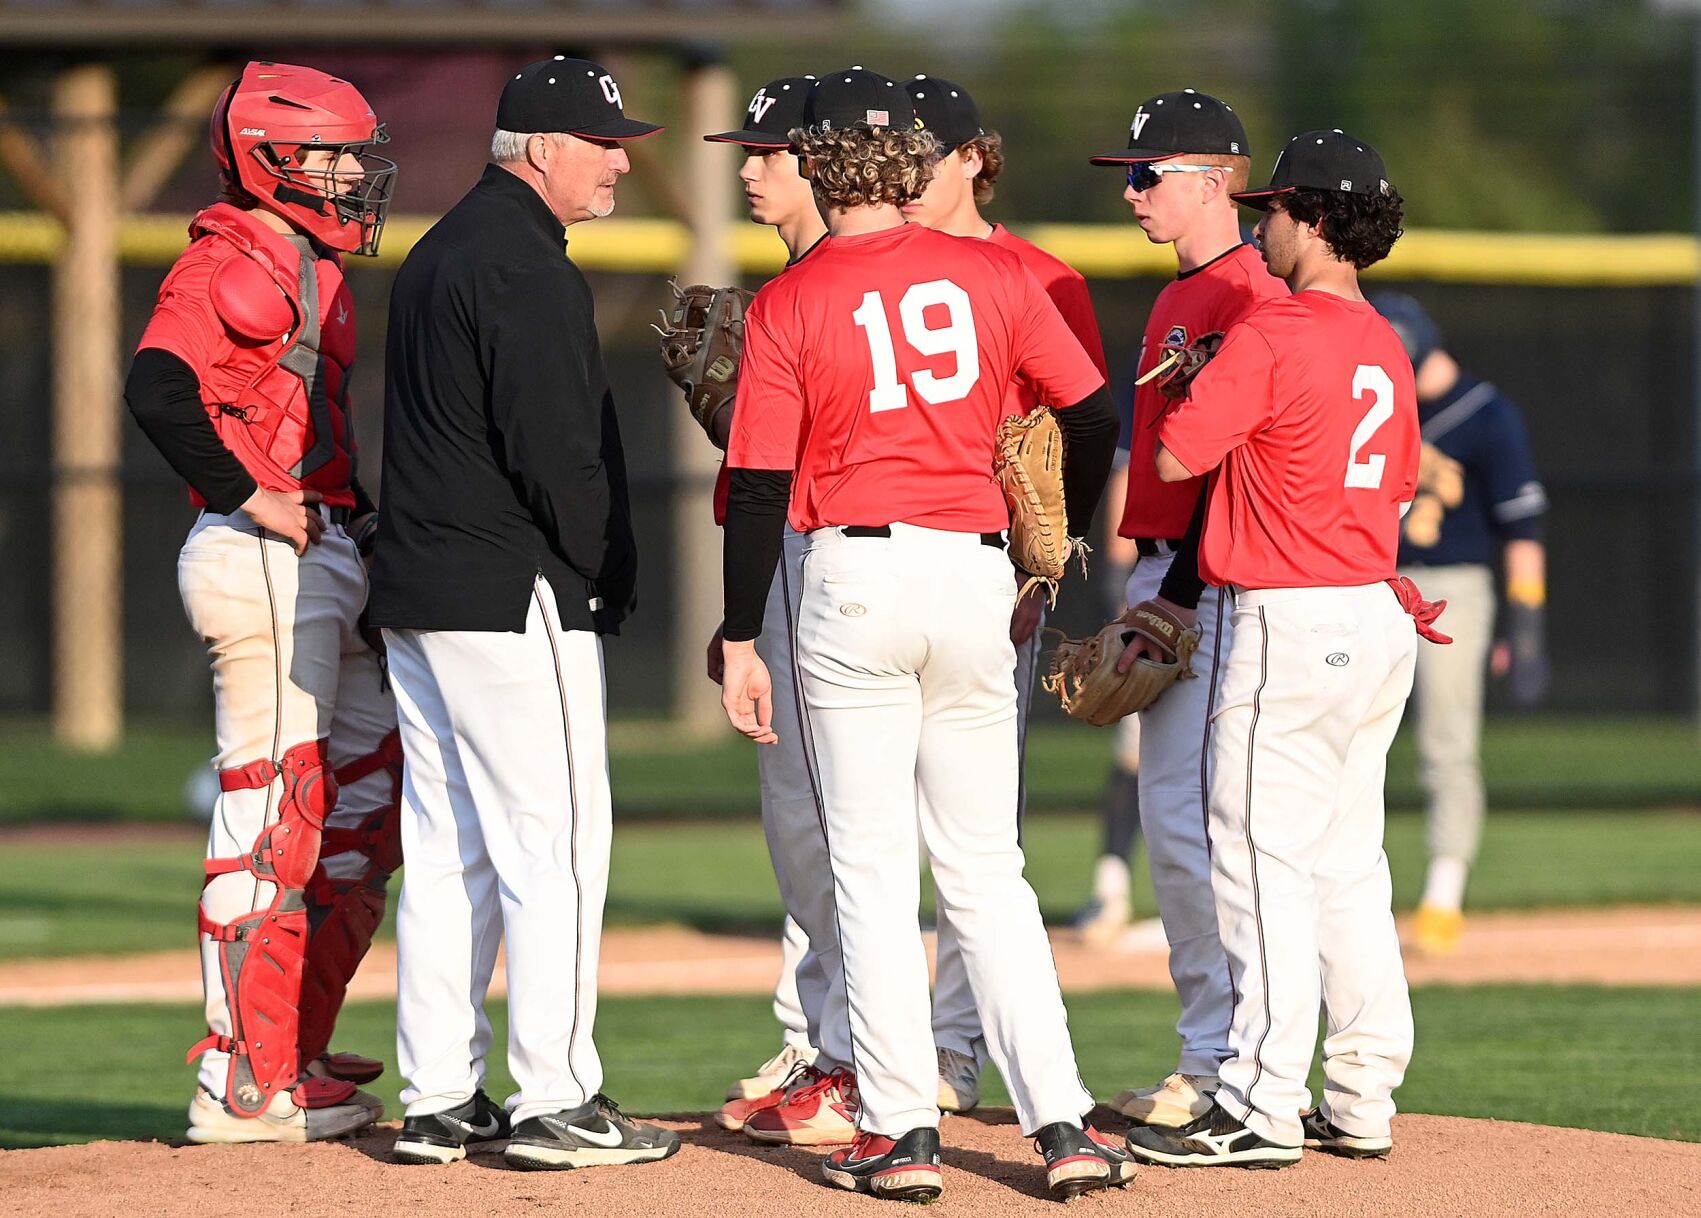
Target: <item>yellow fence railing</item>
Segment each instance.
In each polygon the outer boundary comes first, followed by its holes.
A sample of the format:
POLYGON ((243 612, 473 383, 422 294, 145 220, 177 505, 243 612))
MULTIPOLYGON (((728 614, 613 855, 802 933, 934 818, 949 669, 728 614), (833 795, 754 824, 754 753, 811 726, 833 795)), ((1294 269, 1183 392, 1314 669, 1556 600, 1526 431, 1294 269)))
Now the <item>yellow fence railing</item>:
MULTIPOLYGON (((1406 233, 1390 258, 1374 272, 1381 277, 1463 283, 1521 284, 1564 287, 1694 284, 1701 273, 1701 245, 1687 234, 1599 235, 1476 232, 1420 229, 1406 233)), ((1167 248, 1151 245, 1133 225, 1039 224, 1011 226, 1092 278, 1164 277, 1174 273, 1173 255, 1167 248)), ((673 220, 609 219, 571 228, 570 247, 574 260, 586 269, 643 273, 672 273, 684 264, 689 254, 689 230, 673 220)), ((173 260, 186 243, 186 217, 139 214, 122 221, 119 232, 119 255, 125 263, 163 265, 173 260)), ((0 263, 48 263, 56 257, 65 237, 59 223, 43 213, 0 211, 0 263)), ((740 222, 731 233, 732 255, 742 271, 771 274, 783 265, 783 248, 767 228, 740 222)), ((388 222, 378 263, 396 265, 434 220, 430 217, 398 214, 388 222)))

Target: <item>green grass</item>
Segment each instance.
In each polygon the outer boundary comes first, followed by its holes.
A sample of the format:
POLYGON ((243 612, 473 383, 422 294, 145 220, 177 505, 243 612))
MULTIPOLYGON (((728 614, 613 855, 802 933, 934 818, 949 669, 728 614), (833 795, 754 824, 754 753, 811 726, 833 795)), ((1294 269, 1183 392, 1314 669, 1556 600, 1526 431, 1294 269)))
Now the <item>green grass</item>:
MULTIPOLYGON (((1419 1047, 1398 1103, 1407 1111, 1516 1120, 1701 1141, 1701 1042, 1693 1033, 1701 1012, 1701 990, 1486 986, 1425 988, 1414 992, 1419 1047)), ((109 1138, 180 1137, 193 1074, 181 1064, 182 1049, 201 1034, 199 1009, 186 1005, 4 1010, 6 1053, 0 1056, 0 1149, 109 1138)), ((718 1106, 728 1081, 747 1072, 772 1051, 777 1036, 764 998, 695 997, 688 999, 605 999, 597 1029, 611 1095, 639 1113, 701 1111, 718 1106)), ((1085 1083, 1100 1097, 1131 1084, 1153 1081, 1173 1067, 1175 1002, 1167 993, 1125 992, 1074 996, 1069 1002, 1074 1040, 1085 1083)), ((377 1003, 353 1005, 345 1011, 338 1046, 393 1060, 393 1006, 377 1003)), ((498 1036, 490 1065, 490 1090, 500 1099, 512 1086, 503 1064, 504 1009, 493 1003, 498 1036)), ((392 1070, 373 1087, 395 1115, 400 1081, 392 1070)), ((991 1074, 986 1103, 1006 1104, 1004 1089, 991 1074)))
MULTIPOLYGON (((95 835, 85 842, 12 841, 0 852, 0 959, 142 950, 191 944, 194 904, 201 880, 199 838, 186 828, 180 839, 132 838, 116 849, 95 835)), ((1701 813, 1674 812, 1501 813, 1490 816, 1482 858, 1472 880, 1471 903, 1477 909, 1672 903, 1701 904, 1701 813)), ((740 823, 630 823, 617 826, 607 916, 610 925, 680 923, 711 931, 772 931, 782 914, 760 829, 752 817, 740 823)), ((1099 837, 1093 817, 1050 813, 1032 818, 1026 835, 1029 876, 1051 921, 1066 921, 1083 898, 1099 837)), ((1425 858, 1421 815, 1406 813, 1390 816, 1387 837, 1398 906, 1416 904, 1425 858)), ((1151 914, 1156 907, 1141 864, 1135 895, 1136 909, 1151 914)))
MULTIPOLYGON (((1485 766, 1495 807, 1550 809, 1628 808, 1701 803, 1701 753, 1692 721, 1672 718, 1538 718, 1492 719, 1484 739, 1485 766)), ((183 782, 211 753, 210 725, 136 726, 113 753, 90 755, 65 750, 38 724, 12 723, 0 735, 0 823, 133 820, 172 821, 183 818, 183 782)), ((756 805, 752 747, 726 732, 701 740, 686 739, 660 722, 617 721, 610 736, 616 804, 624 815, 667 817, 746 814, 756 805)), ((1111 751, 1111 733, 1069 723, 1042 711, 1029 742, 1031 806, 1039 810, 1081 810, 1097 803, 1111 751)), ((1391 756, 1388 795, 1392 807, 1419 806, 1410 738, 1402 735, 1391 756)))

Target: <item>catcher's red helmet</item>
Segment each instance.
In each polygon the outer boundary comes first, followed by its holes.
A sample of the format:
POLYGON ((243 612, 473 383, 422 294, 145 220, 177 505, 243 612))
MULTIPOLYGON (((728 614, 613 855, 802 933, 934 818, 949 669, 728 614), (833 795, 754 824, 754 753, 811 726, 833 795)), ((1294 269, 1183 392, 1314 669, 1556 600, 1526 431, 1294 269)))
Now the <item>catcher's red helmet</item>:
POLYGON ((388 140, 383 127, 360 92, 348 82, 310 67, 251 61, 215 104, 210 127, 212 149, 224 175, 256 198, 260 206, 333 249, 371 255, 376 253, 396 170, 395 162, 373 155, 369 149, 388 140), (334 161, 331 171, 303 171, 302 152, 321 149, 357 157, 360 171, 342 171, 334 161))

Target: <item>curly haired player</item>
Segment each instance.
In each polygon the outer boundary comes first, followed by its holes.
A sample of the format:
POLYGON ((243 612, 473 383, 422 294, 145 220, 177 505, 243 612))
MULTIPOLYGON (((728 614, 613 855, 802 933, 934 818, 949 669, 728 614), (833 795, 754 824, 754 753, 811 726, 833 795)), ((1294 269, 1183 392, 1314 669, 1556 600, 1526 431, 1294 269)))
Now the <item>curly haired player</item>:
POLYGON ((200 513, 179 555, 179 583, 189 622, 206 643, 214 674, 219 782, 199 914, 209 1036, 190 1052, 203 1054, 188 1135, 195 1142, 299 1141, 344 1136, 381 1116, 381 1103, 353 1086, 381 1074, 382 1063, 326 1050, 346 988, 383 916, 386 879, 400 862, 397 816, 401 766, 395 714, 380 662, 358 624, 367 595, 363 558, 378 520, 358 481, 347 381, 355 350, 352 304, 338 253, 376 253, 395 166, 368 151, 386 137, 367 103, 352 84, 311 68, 256 62, 222 95, 212 115, 211 141, 224 181, 223 197, 191 221, 192 242, 166 278, 126 383, 126 399, 143 430, 187 483, 200 513))
POLYGON ((1388 1154, 1393 1101, 1411 1052, 1413 1029, 1382 846, 1385 758, 1412 687, 1418 635, 1445 642, 1430 626, 1437 613, 1394 568, 1402 514, 1416 491, 1420 445, 1413 375, 1399 338, 1359 290, 1358 272, 1385 257, 1399 235, 1403 204, 1374 148, 1337 130, 1296 135, 1279 158, 1269 187, 1235 194, 1236 200, 1266 212, 1257 227, 1265 263, 1292 288, 1229 330, 1220 350, 1159 429, 1156 469, 1167 483, 1211 473, 1199 556, 1227 634, 1226 663, 1218 665, 1207 746, 1212 883, 1236 994, 1228 1057, 1209 1110, 1181 1127, 1135 1126, 1127 1137, 1134 1157, 1160 1164, 1277 1167, 1299 1160, 1303 1144, 1358 1158, 1388 1154), (1305 1113, 1320 1004, 1326 1017, 1324 1106, 1305 1113))
POLYGON ((795 641, 806 732, 819 767, 859 1105, 857 1140, 822 1163, 830 1184, 889 1198, 927 1200, 940 1195, 937 1082, 923 947, 913 916, 919 894, 917 828, 924 839, 944 908, 956 927, 992 1055, 1012 1090, 1023 1131, 1037 1140, 1051 1189, 1064 1196, 1128 1180, 1128 1156, 1091 1130, 1038 904, 1024 878, 1016 828, 1017 780, 1014 662, 1009 626, 1016 593, 1002 539, 1008 513, 990 466, 1009 381, 1019 371, 1069 420, 1068 503, 1086 520, 1102 491, 1114 443, 1114 413, 1100 376, 1034 278, 1006 250, 903 223, 899 207, 919 192, 939 152, 894 81, 854 68, 823 76, 796 139, 830 231, 820 251, 761 290, 747 315, 740 404, 733 421, 725 553, 724 704, 735 728, 766 745, 791 726, 773 720, 770 675, 754 647, 786 520, 807 537, 795 641))

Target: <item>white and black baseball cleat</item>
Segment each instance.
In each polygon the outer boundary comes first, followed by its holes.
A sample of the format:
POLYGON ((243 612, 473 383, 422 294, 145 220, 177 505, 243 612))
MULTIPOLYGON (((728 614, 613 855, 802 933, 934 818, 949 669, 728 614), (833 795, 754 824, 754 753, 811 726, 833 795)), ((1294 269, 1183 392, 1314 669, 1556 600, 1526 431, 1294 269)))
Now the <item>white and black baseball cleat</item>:
POLYGON ((1305 1148, 1355 1159, 1387 1158, 1392 1150, 1392 1136, 1364 1137, 1350 1134, 1336 1126, 1323 1115, 1319 1107, 1303 1113, 1302 1120, 1305 1148))
POLYGON ((896 1140, 860 1131, 851 1145, 832 1152, 822 1162, 822 1173, 828 1182, 838 1187, 887 1199, 928 1204, 938 1199, 943 1192, 939 1134, 937 1128, 921 1127, 909 1131, 896 1140))
POLYGON ((1133 1181, 1137 1168, 1128 1153, 1090 1125, 1059 1122, 1041 1128, 1034 1135, 1035 1148, 1045 1159, 1048 1189, 1064 1200, 1107 1187, 1121 1187, 1133 1181))
POLYGON ((665 1159, 678 1151, 681 1143, 677 1133, 631 1120, 608 1097, 599 1094, 580 1107, 527 1118, 514 1126, 504 1158, 509 1165, 522 1169, 563 1170, 584 1167, 640 1163, 665 1159))
POLYGON ((1264 1139, 1214 1102, 1204 1116, 1179 1127, 1134 1126, 1127 1133, 1127 1149, 1134 1158, 1145 1163, 1175 1167, 1220 1166, 1275 1169, 1298 1163, 1303 1153, 1302 1145, 1285 1146, 1264 1139))
POLYGON ((404 1164, 431 1165, 449 1164, 464 1159, 469 1149, 489 1149, 493 1143, 508 1140, 511 1129, 509 1114, 480 1089, 465 1104, 442 1112, 407 1117, 392 1150, 393 1161, 404 1164))

